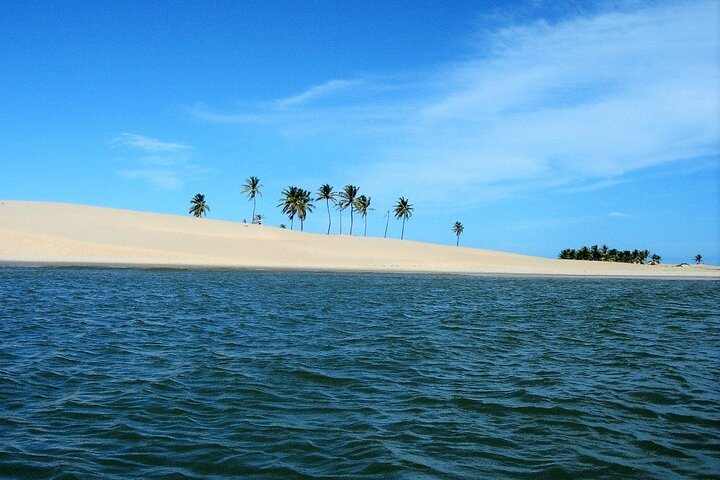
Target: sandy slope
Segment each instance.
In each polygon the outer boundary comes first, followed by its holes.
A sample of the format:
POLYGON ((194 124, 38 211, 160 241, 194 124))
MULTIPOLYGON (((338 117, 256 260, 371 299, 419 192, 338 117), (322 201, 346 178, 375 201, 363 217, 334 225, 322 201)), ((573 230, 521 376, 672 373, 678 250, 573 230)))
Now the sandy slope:
POLYGON ((608 263, 554 260, 485 250, 445 246, 398 240, 304 233, 271 227, 161 214, 155 214, 77 205, 37 202, 0 201, 0 262, 13 264, 26 263, 86 265, 137 265, 163 267, 210 267, 372 271, 572 275, 627 276, 720 277, 720 269, 711 267, 648 266, 608 263))

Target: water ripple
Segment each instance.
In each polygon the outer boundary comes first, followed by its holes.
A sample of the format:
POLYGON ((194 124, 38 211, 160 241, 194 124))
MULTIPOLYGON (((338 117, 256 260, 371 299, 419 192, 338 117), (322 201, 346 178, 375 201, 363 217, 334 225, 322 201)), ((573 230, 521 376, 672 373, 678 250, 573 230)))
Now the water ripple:
POLYGON ((686 281, 323 274, 263 272, 119 270, 98 269, 0 268, 0 478, 327 478, 720 478, 720 384, 716 373, 720 358, 720 282, 686 281))

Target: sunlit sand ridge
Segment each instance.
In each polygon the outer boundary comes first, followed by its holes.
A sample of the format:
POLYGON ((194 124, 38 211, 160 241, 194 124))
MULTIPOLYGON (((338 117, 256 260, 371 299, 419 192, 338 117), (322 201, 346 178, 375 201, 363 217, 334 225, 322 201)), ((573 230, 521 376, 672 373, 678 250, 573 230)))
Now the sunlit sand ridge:
POLYGON ((204 267, 395 272, 422 272, 555 275, 706 277, 720 278, 720 269, 707 266, 638 265, 549 259, 478 249, 430 244, 403 240, 305 233, 272 227, 162 214, 147 213, 59 203, 2 201, 0 205, 0 262, 7 264, 41 264, 176 267, 204 267))

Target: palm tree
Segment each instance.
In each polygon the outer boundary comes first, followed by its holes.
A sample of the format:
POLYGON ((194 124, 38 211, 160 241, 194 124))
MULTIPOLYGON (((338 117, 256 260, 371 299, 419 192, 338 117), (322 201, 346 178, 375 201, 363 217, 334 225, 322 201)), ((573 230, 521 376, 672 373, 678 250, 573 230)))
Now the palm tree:
POLYGON ((456 246, 459 246, 459 237, 464 231, 464 227, 462 223, 458 221, 456 221, 452 229, 453 231, 456 235, 457 239, 456 246))
POLYGON ((291 222, 291 231, 293 228, 295 215, 298 213, 296 200, 298 196, 298 187, 290 186, 282 191, 282 197, 277 207, 282 207, 282 213, 287 214, 291 222))
POLYGON ((329 203, 331 200, 335 205, 336 199, 335 195, 333 191, 333 187, 328 184, 324 184, 318 189, 317 194, 316 200, 318 201, 325 200, 327 208, 328 216, 328 227, 327 234, 329 235, 331 227, 331 219, 329 203))
POLYGON ((371 202, 371 198, 364 195, 360 195, 355 202, 355 207, 364 219, 364 236, 367 236, 367 215, 370 210, 374 210, 370 206, 371 202))
POLYGON ((314 208, 314 204, 312 202, 311 195, 310 191, 299 188, 296 192, 295 205, 298 217, 301 222, 301 231, 304 231, 304 222, 306 218, 307 214, 312 212, 314 208))
POLYGON ((245 184, 243 185, 242 192, 247 194, 248 200, 253 200, 253 209, 252 213, 253 223, 255 218, 256 196, 258 195, 263 196, 259 189, 261 187, 260 182, 258 177, 252 176, 245 180, 245 184))
POLYGON ((197 194, 191 199, 189 213, 193 215, 198 218, 205 216, 206 212, 210 211, 209 207, 205 201, 205 196, 202 194, 197 194))
POLYGON ((697 254, 695 257, 695 263, 698 264, 702 264, 703 262, 702 256, 701 254, 697 254))
POLYGON ((385 217, 387 218, 386 223, 384 234, 384 238, 387 238, 387 232, 389 224, 390 212, 390 210, 389 209, 386 213, 385 217))
POLYGON ((397 204, 395 205, 394 210, 395 217, 399 219, 402 218, 402 222, 401 241, 404 237, 404 228, 406 220, 412 217, 413 207, 405 197, 400 197, 397 204))
POLYGON ((350 235, 352 235, 353 225, 353 214, 355 203, 359 189, 359 187, 349 184, 344 187, 343 191, 338 194, 341 200, 345 207, 350 207, 350 235))
POLYGON ((338 210, 339 214, 339 234, 342 234, 342 214, 343 210, 347 207, 344 203, 345 202, 341 199, 342 200, 336 200, 336 209, 338 210))

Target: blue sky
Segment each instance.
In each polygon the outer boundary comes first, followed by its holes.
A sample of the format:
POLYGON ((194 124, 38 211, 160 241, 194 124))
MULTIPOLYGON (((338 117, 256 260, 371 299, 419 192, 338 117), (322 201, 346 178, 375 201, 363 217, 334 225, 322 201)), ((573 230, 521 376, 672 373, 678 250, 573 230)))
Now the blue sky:
MULTIPOLYGON (((454 244, 451 226, 457 219, 464 223, 463 245, 553 257, 563 248, 605 243, 619 249, 648 248, 670 262, 690 261, 698 252, 709 262, 720 265, 720 4, 715 1, 645 2, 458 1, 332 2, 0 2, 0 198, 70 202, 186 215, 191 195, 205 193, 214 219, 250 219, 251 205, 240 193, 244 178, 259 175, 264 189, 257 206, 269 225, 288 223, 276 206, 282 189, 293 184, 312 190, 329 181, 337 189, 351 182, 372 199, 368 234, 383 235, 384 215, 401 194, 410 199, 416 210, 406 229, 406 239, 454 244)), ((323 232, 327 221, 322 204, 306 223, 306 230, 323 232)), ((400 222, 391 221, 389 236, 399 236, 400 222)))

